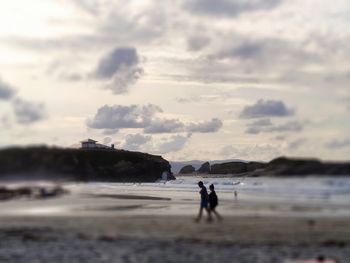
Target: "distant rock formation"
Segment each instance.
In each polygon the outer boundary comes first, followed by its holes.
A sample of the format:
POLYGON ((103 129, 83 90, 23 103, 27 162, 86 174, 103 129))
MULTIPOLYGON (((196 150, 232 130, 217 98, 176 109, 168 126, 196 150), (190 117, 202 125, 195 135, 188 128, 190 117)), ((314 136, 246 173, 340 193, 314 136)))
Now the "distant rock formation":
POLYGON ((238 174, 247 172, 247 163, 243 162, 226 162, 228 163, 215 164, 211 166, 211 174, 238 174))
POLYGON ((265 163, 257 162, 250 162, 234 161, 232 162, 219 163, 211 165, 207 162, 203 163, 200 168, 196 171, 195 172, 195 168, 191 165, 187 165, 182 168, 179 173, 180 174, 190 174, 194 173, 203 174, 240 174, 248 172, 252 172, 258 169, 262 169, 265 168, 266 164, 265 163))
POLYGON ((121 182, 154 182, 162 177, 163 172, 168 172, 168 179, 175 179, 171 172, 169 162, 161 157, 144 153, 119 150, 104 150, 99 149, 93 150, 52 148, 44 147, 30 147, 28 148, 12 148, 0 150, 0 179, 8 179, 31 180, 37 179, 52 180, 96 181, 121 182))
POLYGON ((195 168, 191 165, 187 165, 183 167, 182 167, 179 172, 179 174, 190 174, 194 172, 195 172, 195 168))
POLYGON ((255 171, 250 175, 255 176, 294 176, 317 175, 350 175, 350 162, 322 162, 316 159, 298 159, 292 158, 280 157, 273 160, 266 165, 265 169, 255 171))
POLYGON ((223 174, 235 176, 237 175, 242 176, 295 176, 318 175, 350 175, 350 162, 325 162, 315 159, 308 159, 279 157, 267 163, 259 162, 252 162, 236 161, 213 164, 209 167, 209 162, 203 163, 201 167, 196 171, 192 165, 186 165, 181 169, 180 174, 207 173, 214 175, 218 175, 223 174))
POLYGON ((205 174, 209 174, 211 172, 211 168, 209 162, 204 162, 206 163, 203 163, 199 169, 198 168, 197 173, 205 174))

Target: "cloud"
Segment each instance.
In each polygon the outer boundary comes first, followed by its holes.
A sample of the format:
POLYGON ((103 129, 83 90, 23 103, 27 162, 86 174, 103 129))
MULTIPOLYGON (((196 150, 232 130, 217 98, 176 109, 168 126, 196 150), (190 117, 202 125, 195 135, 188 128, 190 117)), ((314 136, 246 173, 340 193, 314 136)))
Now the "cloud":
POLYGON ((217 132, 223 125, 222 121, 221 120, 217 118, 213 118, 212 120, 205 122, 193 123, 189 124, 187 129, 189 133, 190 132, 209 133, 217 132))
POLYGON ((150 141, 151 141, 152 137, 150 136, 145 136, 141 134, 130 134, 126 136, 124 145, 122 146, 126 149, 131 150, 139 150, 141 146, 145 144, 150 141))
POLYGON ((154 119, 151 124, 147 127, 144 130, 145 133, 173 133, 180 132, 184 130, 185 126, 181 121, 174 119, 154 119))
POLYGON ((115 49, 110 53, 101 59, 95 73, 96 78, 105 79, 111 78, 114 75, 124 67, 132 67, 138 64, 139 60, 137 53, 135 48, 125 47, 115 49))
POLYGON ((176 135, 172 136, 167 140, 166 141, 161 143, 158 145, 158 149, 160 153, 165 153, 174 152, 182 150, 187 142, 191 136, 191 134, 187 134, 189 135, 176 135))
POLYGON ((301 131, 304 127, 303 123, 301 123, 298 121, 290 121, 283 124, 275 125, 268 119, 263 119, 258 121, 248 124, 248 126, 244 133, 251 134, 267 133, 276 132, 281 132, 279 133, 286 132, 296 132, 301 131))
POLYGON ((187 41, 188 49, 190 51, 199 51, 206 47, 210 42, 211 40, 208 36, 202 35, 194 35, 190 37, 189 37, 187 41))
POLYGON ((108 144, 112 142, 112 138, 110 137, 105 137, 103 140, 103 144, 108 144))
POLYGON ((89 128, 98 129, 103 129, 105 135, 110 135, 115 133, 119 129, 126 129, 131 128, 144 129, 143 131, 148 134, 169 133, 189 132, 198 133, 206 133, 217 132, 222 126, 222 121, 216 117, 209 121, 197 122, 193 122, 187 125, 181 121, 176 119, 166 119, 158 117, 157 114, 162 112, 161 108, 153 104, 149 104, 144 106, 136 105, 127 106, 115 105, 112 106, 106 105, 98 109, 96 114, 92 119, 88 119, 86 123, 89 128))
POLYGON ((283 0, 214 0, 216 1, 209 0, 185 0, 183 5, 187 9, 193 13, 210 16, 221 16, 234 17, 238 16, 243 13, 248 12, 252 12, 262 10, 268 10, 273 8, 279 5, 283 0))
POLYGON ((213 118, 213 119, 209 121, 197 122, 193 122, 186 125, 186 124, 178 120, 174 119, 157 119, 151 122, 149 126, 144 129, 144 133, 176 133, 180 132, 197 133, 212 133, 216 132, 221 128, 223 124, 221 120, 217 118, 213 118))
POLYGON ((307 140, 305 138, 301 138, 296 140, 295 140, 289 143, 288 146, 289 149, 297 149, 304 144, 307 140))
POLYGON ((41 120, 45 117, 45 113, 44 104, 42 103, 32 102, 23 100, 19 98, 16 98, 13 103, 15 116, 18 123, 23 124, 30 124, 41 120))
POLYGON ((148 127, 152 119, 156 113, 162 111, 158 106, 151 104, 143 106, 134 105, 128 106, 115 105, 113 106, 105 105, 99 109, 93 118, 87 121, 88 127, 96 129, 103 129, 108 130, 128 128, 144 128, 148 127))
POLYGON ((218 151, 219 155, 226 159, 230 158, 250 160, 255 161, 270 160, 277 157, 278 156, 282 155, 282 153, 280 147, 272 144, 259 144, 250 146, 237 145, 233 146, 231 145, 227 145, 223 147, 218 151))
POLYGON ((240 113, 239 117, 243 119, 259 118, 264 117, 283 117, 293 115, 294 112, 286 107, 283 101, 273 100, 268 100, 264 101, 263 99, 259 99, 254 105, 249 106, 245 106, 241 113, 240 113))
POLYGON ((139 79, 143 73, 143 69, 139 65, 140 59, 135 48, 131 47, 118 47, 111 52, 105 56, 99 61, 98 65, 93 74, 94 77, 100 80, 107 81, 106 88, 110 89, 115 94, 126 93, 131 85, 135 83, 139 79))
POLYGON ((107 129, 103 131, 103 134, 106 135, 111 135, 115 134, 120 130, 116 129, 107 129))
POLYGON ((298 121, 290 121, 284 124, 273 126, 264 130, 267 132, 297 132, 302 130, 303 128, 303 124, 298 121))
POLYGON ((256 121, 255 121, 247 125, 248 127, 246 131, 245 132, 249 134, 257 134, 261 132, 262 130, 263 129, 268 126, 272 126, 272 123, 270 119, 261 119, 256 121))
POLYGON ((0 100, 8 100, 12 99, 15 94, 16 93, 14 88, 9 84, 5 82, 0 78, 0 100))
POLYGON ((326 144, 326 147, 332 149, 337 149, 350 147, 350 138, 347 138, 343 139, 336 139, 326 144))

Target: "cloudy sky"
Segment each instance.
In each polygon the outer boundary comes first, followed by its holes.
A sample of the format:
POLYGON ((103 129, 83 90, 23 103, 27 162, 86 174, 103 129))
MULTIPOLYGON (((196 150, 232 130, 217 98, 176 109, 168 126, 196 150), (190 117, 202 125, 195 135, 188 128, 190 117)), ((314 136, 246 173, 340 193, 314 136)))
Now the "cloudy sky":
POLYGON ((349 0, 161 0, 132 0, 126 1, 104 0, 12 0, 1 2, 0 19, 0 148, 15 145, 44 144, 71 147, 89 137, 107 144, 114 143, 117 148, 160 154, 169 160, 214 159, 238 158, 252 160, 269 160, 280 155, 295 156, 312 156, 330 160, 350 158, 350 4, 349 0))

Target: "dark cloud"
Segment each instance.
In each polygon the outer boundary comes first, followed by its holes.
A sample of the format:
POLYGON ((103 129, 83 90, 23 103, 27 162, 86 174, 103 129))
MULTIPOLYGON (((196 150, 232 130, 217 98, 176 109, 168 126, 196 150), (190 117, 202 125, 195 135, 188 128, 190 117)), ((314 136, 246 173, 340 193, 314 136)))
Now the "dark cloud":
POLYGON ((172 136, 164 142, 161 142, 158 146, 158 151, 161 153, 166 153, 179 151, 184 148, 185 145, 191 136, 191 134, 187 134, 189 135, 176 135, 172 136))
POLYGON ((149 126, 154 115, 158 112, 162 111, 157 105, 149 104, 145 106, 132 105, 130 106, 124 106, 118 105, 110 106, 106 105, 100 108, 97 112, 93 119, 87 121, 88 127, 96 129, 100 129, 109 130, 127 128, 145 128, 149 126))
POLYGON ((283 101, 275 100, 266 100, 260 99, 253 105, 249 106, 245 106, 239 116, 243 119, 257 118, 266 117, 283 117, 293 115, 293 111, 292 110, 287 108, 284 103, 283 101))
POLYGON ((122 146, 126 149, 131 150, 139 150, 141 146, 145 144, 150 141, 151 141, 152 137, 150 136, 145 136, 141 134, 131 134, 126 136, 124 145, 122 146))
POLYGON ((15 116, 18 123, 23 124, 29 124, 42 120, 45 116, 45 110, 44 105, 43 103, 39 103, 27 101, 25 101, 19 98, 16 98, 13 103, 15 116))
POLYGON ((190 123, 187 128, 188 132, 210 133, 217 132, 223 125, 223 124, 221 120, 217 118, 213 118, 212 120, 208 121, 201 122, 197 123, 190 123))
POLYGON ((184 0, 184 7, 193 13, 204 15, 213 16, 220 16, 235 17, 243 13, 256 11, 263 10, 268 10, 273 8, 279 5, 283 0, 225 0, 214 0, 216 1, 208 0, 184 0))
POLYGON ((304 124, 299 122, 300 121, 290 121, 283 124, 275 125, 274 125, 266 120, 266 124, 265 126, 263 122, 260 124, 257 122, 246 125, 248 126, 246 130, 245 129, 245 133, 250 134, 268 133, 275 132, 281 132, 279 133, 286 132, 296 132, 300 131, 304 128, 304 124))
POLYGON ((258 120, 257 120, 253 122, 250 124, 248 125, 251 126, 260 127, 264 126, 262 127, 271 126, 272 124, 272 123, 270 119, 260 119, 258 120))
POLYGON ((0 78, 0 100, 10 100, 15 94, 16 93, 14 88, 9 84, 5 82, 0 78))
POLYGON ((102 79, 109 79, 115 74, 123 68, 134 67, 139 63, 139 59, 135 48, 125 47, 120 47, 115 49, 100 60, 99 64, 95 72, 95 77, 102 79))
POLYGON ((96 69, 93 74, 97 79, 104 80, 108 81, 107 88, 112 90, 113 93, 118 94, 127 92, 130 85, 134 84, 141 76, 143 73, 143 69, 139 65, 140 59, 135 48, 131 47, 118 47, 101 59, 96 69))
POLYGON ((338 139, 331 141, 330 142, 326 144, 326 148, 327 147, 331 149, 337 149, 346 148, 350 147, 350 138, 347 138, 343 139, 338 139))
POLYGON ((188 50, 193 51, 199 51, 206 47, 210 42, 211 40, 208 36, 202 35, 192 35, 194 36, 190 36, 187 41, 188 49, 188 50))
POLYGON ((154 119, 151 124, 147 127, 144 130, 145 133, 175 133, 180 132, 184 130, 185 126, 181 121, 174 119, 154 119))
POLYGON ((304 127, 304 125, 298 121, 291 121, 284 124, 273 126, 264 130, 267 132, 296 132, 301 131, 304 127))

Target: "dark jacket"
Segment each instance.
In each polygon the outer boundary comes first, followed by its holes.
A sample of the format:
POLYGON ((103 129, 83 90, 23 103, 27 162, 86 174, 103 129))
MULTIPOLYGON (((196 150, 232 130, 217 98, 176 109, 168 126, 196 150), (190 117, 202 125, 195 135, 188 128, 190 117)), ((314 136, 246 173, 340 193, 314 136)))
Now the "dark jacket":
POLYGON ((211 191, 213 192, 210 192, 209 197, 209 204, 211 208, 215 208, 218 204, 218 198, 215 191, 211 191))

